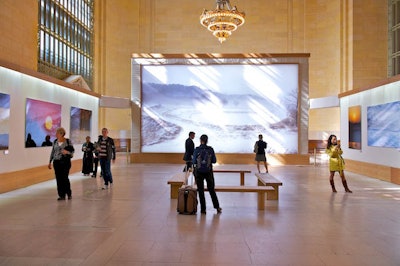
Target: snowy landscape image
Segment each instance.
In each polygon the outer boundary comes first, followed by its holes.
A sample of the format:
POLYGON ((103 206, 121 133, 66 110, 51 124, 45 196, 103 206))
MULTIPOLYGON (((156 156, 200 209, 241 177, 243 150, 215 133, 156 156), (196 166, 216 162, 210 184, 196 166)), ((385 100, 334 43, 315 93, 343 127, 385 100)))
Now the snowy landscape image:
POLYGON ((142 67, 142 124, 141 128, 142 142, 142 152, 183 153, 185 141, 190 131, 197 133, 194 141, 196 146, 200 145, 199 138, 202 134, 207 134, 209 138, 209 145, 213 147, 217 153, 252 153, 254 144, 260 134, 264 135, 264 140, 268 143, 267 152, 279 154, 296 154, 298 150, 298 127, 297 123, 298 105, 298 64, 273 64, 271 65, 151 65, 142 67))

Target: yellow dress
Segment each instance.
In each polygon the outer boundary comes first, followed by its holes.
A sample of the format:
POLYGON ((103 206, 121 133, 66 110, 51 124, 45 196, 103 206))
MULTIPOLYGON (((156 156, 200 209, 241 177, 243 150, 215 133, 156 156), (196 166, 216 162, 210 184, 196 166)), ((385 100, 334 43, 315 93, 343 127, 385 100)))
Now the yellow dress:
POLYGON ((328 149, 327 147, 326 152, 330 157, 329 160, 329 170, 332 171, 338 171, 340 172, 344 170, 345 166, 344 160, 341 155, 342 155, 343 151, 341 149, 337 150, 336 151, 336 146, 332 146, 328 149))

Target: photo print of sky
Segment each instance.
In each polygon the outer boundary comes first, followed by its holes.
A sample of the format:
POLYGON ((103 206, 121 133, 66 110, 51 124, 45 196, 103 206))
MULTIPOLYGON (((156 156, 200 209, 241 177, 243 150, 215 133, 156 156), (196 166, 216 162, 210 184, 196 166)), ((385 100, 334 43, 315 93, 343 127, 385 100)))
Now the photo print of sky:
POLYGON ((367 124, 368 146, 382 147, 395 148, 400 148, 400 125, 399 121, 400 113, 400 101, 393 102, 372 106, 367 106, 367 124))
POLYGON ((298 154, 298 127, 297 123, 298 103, 298 64, 273 64, 271 65, 150 65, 142 66, 142 113, 141 120, 142 152, 182 153, 189 131, 194 131, 196 135, 194 142, 198 147, 200 134, 207 134, 209 138, 209 145, 213 147, 217 153, 252 153, 254 144, 258 139, 258 134, 263 134, 265 140, 268 144, 267 152, 279 154, 298 154))
POLYGON ((32 139, 35 141, 37 147, 40 147, 42 143, 45 139, 46 135, 50 135, 52 142, 56 136, 56 132, 57 128, 61 126, 61 105, 59 104, 32 99, 26 98, 26 104, 25 139, 26 140, 28 134, 31 134, 32 139))
POLYGON ((9 146, 9 137, 10 117, 10 95, 2 93, 0 93, 0 150, 7 150, 9 146))

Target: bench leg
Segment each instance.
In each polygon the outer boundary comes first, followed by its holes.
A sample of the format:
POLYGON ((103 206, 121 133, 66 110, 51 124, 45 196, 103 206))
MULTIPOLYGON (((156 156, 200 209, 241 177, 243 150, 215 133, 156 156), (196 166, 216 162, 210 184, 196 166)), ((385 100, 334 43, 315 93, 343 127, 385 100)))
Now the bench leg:
POLYGON ((279 198, 279 186, 272 186, 274 187, 274 191, 271 191, 267 192, 267 200, 278 200, 279 198))
POLYGON ((178 197, 178 192, 179 188, 183 185, 173 184, 171 184, 170 187, 170 195, 171 199, 177 199, 178 197))
POLYGON ((258 195, 258 202, 257 207, 258 205, 258 210, 264 210, 265 208, 265 192, 259 192, 257 193, 258 195))
POLYGON ((244 186, 244 172, 241 172, 240 175, 240 185, 243 186, 244 186))

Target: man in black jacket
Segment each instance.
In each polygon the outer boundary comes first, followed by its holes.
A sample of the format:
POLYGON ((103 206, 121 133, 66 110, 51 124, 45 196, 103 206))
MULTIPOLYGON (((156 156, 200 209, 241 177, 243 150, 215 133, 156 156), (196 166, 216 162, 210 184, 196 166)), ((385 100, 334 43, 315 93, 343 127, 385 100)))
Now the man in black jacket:
POLYGON ((183 157, 183 160, 186 161, 186 165, 184 169, 183 170, 184 172, 191 168, 192 166, 192 162, 193 154, 195 146, 193 140, 195 136, 195 132, 191 132, 193 131, 189 132, 189 137, 186 139, 185 144, 185 153, 183 157))

